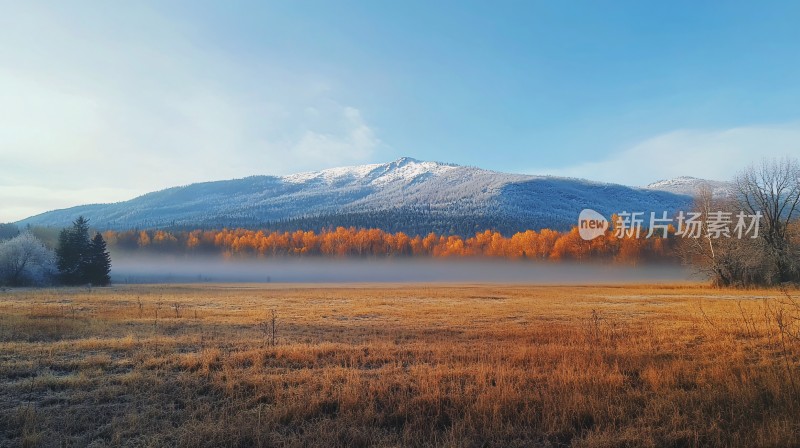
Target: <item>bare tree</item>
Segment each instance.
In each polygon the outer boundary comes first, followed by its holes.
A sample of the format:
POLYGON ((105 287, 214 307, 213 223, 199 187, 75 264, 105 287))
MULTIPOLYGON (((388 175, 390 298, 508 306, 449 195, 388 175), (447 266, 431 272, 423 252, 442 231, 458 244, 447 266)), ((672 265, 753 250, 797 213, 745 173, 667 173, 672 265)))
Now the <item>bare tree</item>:
POLYGON ((777 283, 800 280, 800 270, 797 247, 792 242, 790 235, 792 223, 800 214, 800 164, 796 159, 788 158, 765 160, 742 171, 735 179, 736 188, 741 207, 750 214, 758 213, 762 214, 759 236, 767 253, 769 261, 769 283, 777 283))
MULTIPOLYGON (((676 249, 683 262, 692 266, 700 273, 710 278, 716 286, 736 286, 755 283, 762 283, 761 275, 764 257, 759 242, 748 238, 744 239, 724 237, 715 238, 710 234, 706 219, 697 219, 695 231, 686 221, 679 230, 687 233, 682 235, 676 235, 679 239, 676 249)), ((712 189, 702 186, 696 194, 693 207, 693 213, 700 213, 700 217, 705 218, 716 212, 734 214, 738 208, 735 200, 723 197, 714 197, 712 189)), ((688 213, 684 220, 689 221, 688 213)))

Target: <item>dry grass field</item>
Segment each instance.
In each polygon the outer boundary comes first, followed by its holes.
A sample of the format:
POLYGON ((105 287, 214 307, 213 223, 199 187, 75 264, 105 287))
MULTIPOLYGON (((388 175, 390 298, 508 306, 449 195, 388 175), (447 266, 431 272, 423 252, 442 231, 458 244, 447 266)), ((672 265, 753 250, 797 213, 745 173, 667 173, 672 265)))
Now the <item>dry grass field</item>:
POLYGON ((663 286, 598 286, 576 287, 461 285, 351 285, 347 286, 221 285, 119 286, 102 289, 7 290, 0 293, 0 446, 587 446, 800 446, 800 343, 797 338, 797 294, 770 290, 719 290, 689 283, 663 286), (271 322, 273 309, 276 317, 274 341, 271 322))

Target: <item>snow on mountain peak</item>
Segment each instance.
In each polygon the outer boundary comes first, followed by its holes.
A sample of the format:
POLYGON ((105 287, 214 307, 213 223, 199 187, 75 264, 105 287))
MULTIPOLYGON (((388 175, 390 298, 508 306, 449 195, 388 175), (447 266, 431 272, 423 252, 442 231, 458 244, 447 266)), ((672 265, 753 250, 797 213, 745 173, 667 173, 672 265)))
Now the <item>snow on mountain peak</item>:
POLYGON ((374 170, 383 165, 379 164, 368 164, 366 165, 350 166, 325 169, 324 170, 298 173, 285 176, 280 176, 282 180, 289 183, 305 183, 313 180, 317 180, 330 183, 336 180, 348 178, 353 179, 362 179, 370 174, 374 170))
POLYGON ((404 183, 412 182, 421 176, 439 175, 458 168, 458 165, 451 165, 427 161, 421 161, 408 157, 404 157, 387 164, 380 174, 372 182, 377 185, 400 181, 404 183))
POLYGON ((711 182, 706 180, 690 176, 681 176, 669 179, 665 179, 654 182, 646 186, 645 188, 654 188, 670 186, 683 185, 695 185, 707 182, 711 182))
POLYGON ((420 160, 415 159, 410 157, 402 157, 389 164, 394 164, 398 166, 400 166, 411 163, 420 163, 420 160))
POLYGON ((662 180, 652 183, 644 187, 645 189, 671 192, 672 193, 692 196, 698 193, 701 188, 710 188, 714 197, 724 197, 733 195, 733 188, 732 184, 728 182, 709 180, 688 176, 681 176, 675 178, 662 180))
POLYGON ((316 180, 329 184, 344 181, 367 182, 377 184, 384 184, 399 181, 410 182, 422 175, 438 175, 459 167, 456 165, 444 164, 437 162, 422 161, 408 157, 402 157, 392 162, 381 164, 370 164, 333 168, 317 171, 294 174, 280 177, 284 181, 290 183, 304 183, 316 180))

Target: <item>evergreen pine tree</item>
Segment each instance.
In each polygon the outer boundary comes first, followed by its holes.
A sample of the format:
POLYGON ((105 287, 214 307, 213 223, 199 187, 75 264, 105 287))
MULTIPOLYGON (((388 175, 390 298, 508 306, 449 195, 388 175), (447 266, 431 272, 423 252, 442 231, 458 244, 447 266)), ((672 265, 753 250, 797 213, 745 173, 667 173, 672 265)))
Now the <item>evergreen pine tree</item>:
POLYGON ((62 282, 69 285, 74 285, 86 283, 90 281, 87 276, 87 267, 89 263, 90 253, 90 244, 88 222, 89 221, 81 216, 73 222, 72 227, 63 229, 59 235, 59 245, 56 251, 57 261, 57 266, 59 270, 62 282))
POLYGON ((57 266, 61 282, 68 285, 72 285, 80 283, 79 277, 80 271, 80 258, 77 250, 73 248, 73 242, 71 234, 71 229, 63 228, 59 235, 59 243, 56 250, 57 266))
POLYGON ((89 261, 86 274, 90 283, 99 286, 107 286, 110 282, 111 257, 109 253, 106 249, 106 243, 100 233, 97 233, 90 243, 89 254, 89 261))

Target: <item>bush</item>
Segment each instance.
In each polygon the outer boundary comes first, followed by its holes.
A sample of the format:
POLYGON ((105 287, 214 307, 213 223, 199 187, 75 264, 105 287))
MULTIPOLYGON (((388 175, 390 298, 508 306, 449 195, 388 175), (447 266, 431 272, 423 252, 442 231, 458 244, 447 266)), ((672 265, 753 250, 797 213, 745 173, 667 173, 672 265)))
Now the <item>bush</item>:
POLYGON ((10 286, 35 286, 51 284, 54 279, 56 272, 54 253, 30 233, 26 231, 11 239, 0 243, 0 284, 10 286))

